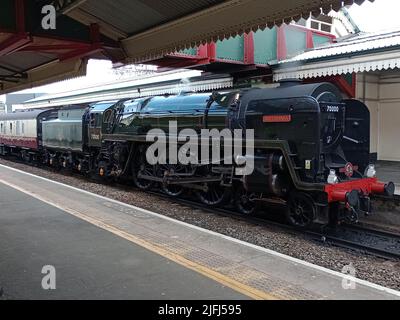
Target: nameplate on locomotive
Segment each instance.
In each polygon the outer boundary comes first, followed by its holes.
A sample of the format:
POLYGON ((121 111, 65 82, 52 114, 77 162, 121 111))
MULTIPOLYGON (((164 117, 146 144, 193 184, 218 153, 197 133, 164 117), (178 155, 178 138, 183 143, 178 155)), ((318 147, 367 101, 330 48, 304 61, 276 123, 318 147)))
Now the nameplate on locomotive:
POLYGON ((291 122, 291 116, 290 114, 288 115, 264 115, 263 118, 263 122, 267 122, 269 123, 273 122, 277 122, 281 123, 284 122, 291 122))

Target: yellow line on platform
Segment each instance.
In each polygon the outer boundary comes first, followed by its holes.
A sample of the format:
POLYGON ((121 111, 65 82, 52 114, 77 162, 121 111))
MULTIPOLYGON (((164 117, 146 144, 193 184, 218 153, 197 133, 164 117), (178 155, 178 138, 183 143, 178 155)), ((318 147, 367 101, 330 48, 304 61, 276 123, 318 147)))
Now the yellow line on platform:
POLYGON ((116 227, 77 211, 71 208, 58 204, 31 191, 25 189, 7 181, 0 179, 0 183, 26 194, 43 202, 57 208, 107 231, 147 249, 174 262, 187 268, 195 271, 221 284, 230 288, 251 298, 259 300, 278 300, 282 298, 277 295, 273 295, 254 288, 209 268, 196 262, 189 260, 184 257, 169 251, 157 245, 137 237, 116 227))

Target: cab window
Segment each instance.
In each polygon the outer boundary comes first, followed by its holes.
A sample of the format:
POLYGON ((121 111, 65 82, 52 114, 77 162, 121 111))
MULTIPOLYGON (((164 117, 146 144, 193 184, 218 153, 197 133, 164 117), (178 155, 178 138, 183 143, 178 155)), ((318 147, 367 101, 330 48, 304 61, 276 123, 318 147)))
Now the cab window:
POLYGON ((211 104, 210 109, 211 110, 221 109, 226 108, 228 107, 230 102, 232 99, 231 93, 229 94, 220 94, 216 97, 214 102, 211 104))
POLYGON ((129 101, 124 103, 124 108, 120 123, 123 126, 129 126, 135 118, 141 107, 141 105, 140 101, 129 101))
POLYGON ((105 111, 103 117, 103 123, 110 123, 112 121, 114 112, 114 109, 109 109, 105 111))

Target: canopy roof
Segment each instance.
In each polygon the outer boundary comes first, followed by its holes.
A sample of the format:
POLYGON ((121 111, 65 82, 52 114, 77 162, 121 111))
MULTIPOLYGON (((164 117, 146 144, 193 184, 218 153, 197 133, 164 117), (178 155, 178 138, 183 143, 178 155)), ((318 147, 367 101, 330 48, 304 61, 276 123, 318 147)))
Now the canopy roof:
POLYGON ((203 43, 231 37, 249 31, 298 20, 302 17, 308 18, 311 12, 317 17, 322 12, 327 13, 332 10, 338 11, 343 5, 360 4, 365 0, 231 0, 227 1, 217 0, 171 0, 167 1, 147 0, 101 0, 68 0, 72 3, 63 10, 67 15, 85 24, 98 23, 106 35, 114 39, 122 39, 122 45, 127 55, 127 60, 131 62, 140 62, 203 43))
POLYGON ((301 79, 317 77, 332 76, 362 72, 367 71, 386 70, 400 67, 400 30, 394 31, 386 31, 370 33, 362 33, 353 35, 340 39, 336 39, 334 43, 328 43, 301 53, 289 59, 278 62, 274 65, 272 65, 274 80, 277 81, 284 79, 301 79))
POLYGON ((10 92, 84 74, 86 70, 86 62, 88 58, 107 58, 115 62, 127 63, 132 62, 141 62, 199 44, 226 38, 252 30, 278 25, 309 16, 310 12, 317 16, 322 11, 338 10, 342 5, 361 4, 365 0, 231 0, 227 1, 219 0, 118 0, 2 0, 0 15, 0 93, 10 92), (52 4, 57 10, 56 30, 45 30, 40 26, 44 16, 41 12, 44 5, 52 4))

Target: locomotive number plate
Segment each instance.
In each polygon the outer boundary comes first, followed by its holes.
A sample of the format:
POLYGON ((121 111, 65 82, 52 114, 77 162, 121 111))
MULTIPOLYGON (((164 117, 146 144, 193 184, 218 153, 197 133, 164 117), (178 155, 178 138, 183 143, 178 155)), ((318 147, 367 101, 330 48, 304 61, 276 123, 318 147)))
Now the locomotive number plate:
POLYGON ((335 113, 339 113, 344 106, 341 104, 325 104, 321 103, 320 105, 321 109, 322 112, 335 113))
POLYGON ((269 122, 267 123, 276 122, 291 122, 291 116, 290 114, 288 115, 264 115, 263 118, 263 122, 269 122))
POLYGON ((339 112, 339 108, 340 107, 336 106, 327 105, 326 107, 326 111, 329 112, 339 112))

